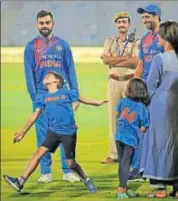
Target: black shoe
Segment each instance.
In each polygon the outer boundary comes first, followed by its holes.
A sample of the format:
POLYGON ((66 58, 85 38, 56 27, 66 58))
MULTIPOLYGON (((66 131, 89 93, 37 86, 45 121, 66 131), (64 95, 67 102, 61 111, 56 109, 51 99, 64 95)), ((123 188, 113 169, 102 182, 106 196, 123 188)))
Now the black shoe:
POLYGON ((18 179, 16 178, 11 177, 7 175, 3 175, 3 176, 6 181, 12 188, 18 192, 20 192, 22 190, 23 186, 23 185, 20 184, 18 179))

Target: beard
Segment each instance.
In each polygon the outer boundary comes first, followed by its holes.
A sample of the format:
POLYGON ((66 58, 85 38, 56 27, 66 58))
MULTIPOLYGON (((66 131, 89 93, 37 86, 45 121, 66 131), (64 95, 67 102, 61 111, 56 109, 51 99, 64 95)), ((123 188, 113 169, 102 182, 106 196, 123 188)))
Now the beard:
POLYGON ((40 30, 39 31, 42 36, 47 37, 51 34, 52 30, 53 29, 48 29, 44 28, 40 30))
POLYGON ((145 23, 146 28, 149 30, 154 30, 154 26, 155 27, 153 22, 148 22, 150 23, 145 23))

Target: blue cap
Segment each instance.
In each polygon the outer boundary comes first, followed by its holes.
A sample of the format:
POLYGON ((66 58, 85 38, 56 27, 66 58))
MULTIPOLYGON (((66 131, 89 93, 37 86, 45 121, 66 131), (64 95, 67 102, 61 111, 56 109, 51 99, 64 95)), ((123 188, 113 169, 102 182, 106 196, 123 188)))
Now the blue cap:
POLYGON ((137 9, 137 11, 140 15, 141 14, 145 12, 149 13, 153 13, 157 15, 161 16, 161 10, 158 5, 154 4, 149 4, 149 5, 143 8, 141 8, 141 7, 137 9))

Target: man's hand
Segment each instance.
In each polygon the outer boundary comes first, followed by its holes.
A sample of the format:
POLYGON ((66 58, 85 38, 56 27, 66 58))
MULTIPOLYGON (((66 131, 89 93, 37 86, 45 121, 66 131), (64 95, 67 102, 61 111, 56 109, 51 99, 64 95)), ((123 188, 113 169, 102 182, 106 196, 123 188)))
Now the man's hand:
POLYGON ((16 133, 15 134, 13 139, 13 143, 19 142, 24 138, 25 134, 26 133, 18 132, 16 133))

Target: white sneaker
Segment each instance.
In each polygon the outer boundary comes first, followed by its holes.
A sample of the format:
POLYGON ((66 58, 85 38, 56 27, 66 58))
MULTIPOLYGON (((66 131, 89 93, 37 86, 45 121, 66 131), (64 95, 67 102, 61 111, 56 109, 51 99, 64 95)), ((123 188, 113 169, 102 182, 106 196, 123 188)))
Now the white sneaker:
POLYGON ((80 177, 73 172, 69 172, 71 173, 65 173, 67 174, 63 173, 63 179, 64 181, 73 182, 78 182, 82 181, 81 178, 78 178, 80 177))
POLYGON ((51 173, 49 174, 42 174, 40 177, 37 181, 39 183, 48 183, 52 181, 52 177, 51 173))

